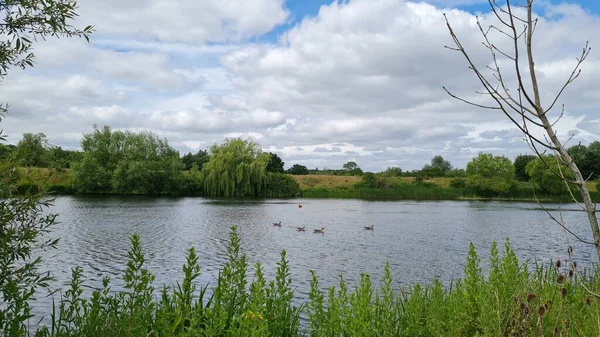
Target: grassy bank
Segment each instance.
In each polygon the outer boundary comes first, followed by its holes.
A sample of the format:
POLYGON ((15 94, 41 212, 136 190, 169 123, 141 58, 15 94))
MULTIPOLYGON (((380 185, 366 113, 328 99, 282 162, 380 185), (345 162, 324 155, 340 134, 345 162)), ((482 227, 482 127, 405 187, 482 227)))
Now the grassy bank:
POLYGON ((188 250, 187 263, 183 266, 184 280, 171 287, 163 287, 159 298, 154 296, 153 274, 145 267, 142 247, 137 235, 132 236, 128 264, 123 276, 127 291, 118 293, 110 292, 110 280, 105 279, 103 288, 92 292, 91 297, 84 296, 85 278, 80 268, 73 269, 71 285, 57 304, 50 325, 39 330, 37 336, 335 336, 599 336, 600 309, 597 298, 591 294, 600 292, 600 273, 598 269, 582 274, 572 259, 545 266, 541 265, 530 271, 526 264, 521 264, 506 241, 502 254, 494 242, 491 250, 488 275, 483 275, 481 263, 475 248, 471 245, 463 273, 464 277, 447 286, 434 279, 428 284, 398 288, 392 279, 390 267, 386 264, 383 280, 374 280, 367 274, 362 274, 358 285, 347 284, 341 274, 338 286, 322 289, 316 274, 312 271, 309 298, 298 306, 286 254, 282 250, 274 280, 266 280, 260 262, 250 271, 245 255, 240 253, 240 238, 233 226, 227 251, 229 260, 222 268, 217 283, 212 289, 195 282, 201 272, 198 255, 193 248, 188 250), (305 325, 300 323, 300 316, 306 317, 305 325))
MULTIPOLYGON (((516 188, 504 195, 482 197, 471 189, 451 187, 451 182, 454 178, 440 177, 431 178, 417 184, 414 177, 390 177, 383 179, 383 186, 379 188, 355 188, 356 184, 360 183, 362 178, 358 176, 307 175, 286 175, 292 178, 299 184, 302 198, 336 198, 378 200, 495 200, 530 201, 536 200, 529 184, 525 183, 519 183, 516 188)), ((19 183, 19 191, 35 191, 42 187, 46 188, 49 193, 61 195, 75 194, 72 184, 72 173, 70 169, 59 170, 40 168, 20 168, 21 177, 19 183)), ((570 195, 545 195, 538 192, 535 196, 542 201, 570 202, 570 195)), ((597 182, 588 182, 588 187, 593 200, 599 203, 600 199, 597 182)), ((202 191, 198 190, 193 193, 187 193, 184 195, 202 195, 202 191)), ((184 176, 189 176, 189 172, 184 172, 184 176)), ((266 197, 274 197, 267 193, 266 197)), ((200 189, 199 185, 196 189, 200 189)))

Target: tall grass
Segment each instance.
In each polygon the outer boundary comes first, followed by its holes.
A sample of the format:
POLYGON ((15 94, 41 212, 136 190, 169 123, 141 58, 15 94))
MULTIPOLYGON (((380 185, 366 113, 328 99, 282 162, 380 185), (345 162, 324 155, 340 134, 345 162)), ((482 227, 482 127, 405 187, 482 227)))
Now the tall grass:
POLYGON ((143 266, 145 261, 138 234, 132 236, 127 266, 123 276, 125 291, 111 292, 109 278, 104 279, 103 288, 94 290, 89 298, 83 298, 84 278, 81 267, 73 268, 70 287, 56 305, 51 317, 51 326, 38 329, 37 336, 334 336, 598 336, 600 332, 600 311, 597 298, 591 293, 600 290, 600 273, 598 268, 587 274, 579 272, 574 260, 557 261, 556 265, 536 265, 533 271, 519 262, 507 239, 502 255, 494 241, 489 260, 489 274, 485 277, 475 248, 471 243, 464 271, 464 277, 445 287, 437 278, 425 285, 416 284, 405 288, 397 288, 391 276, 390 265, 386 264, 383 278, 374 283, 369 274, 361 274, 360 283, 351 288, 340 274, 338 285, 322 290, 315 272, 311 272, 309 297, 303 305, 293 305, 294 291, 285 251, 282 251, 274 279, 266 281, 260 261, 254 266, 252 279, 248 275, 248 266, 245 255, 240 253, 241 244, 236 227, 232 227, 228 249, 228 260, 221 270, 216 286, 208 296, 208 286, 199 286, 196 281, 200 273, 199 259, 194 248, 190 248, 183 269, 184 279, 172 287, 163 287, 159 296, 154 296, 153 274, 143 266), (300 324, 300 315, 304 312, 307 318, 306 324, 300 324))

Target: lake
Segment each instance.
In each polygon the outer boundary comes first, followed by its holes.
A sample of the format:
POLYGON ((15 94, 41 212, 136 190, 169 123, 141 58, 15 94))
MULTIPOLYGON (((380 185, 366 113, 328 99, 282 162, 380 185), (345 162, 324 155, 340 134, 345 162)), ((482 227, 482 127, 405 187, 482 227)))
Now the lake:
MULTIPOLYGON (((492 241, 496 240, 501 246, 506 237, 510 237, 512 246, 520 260, 535 259, 545 263, 566 258, 568 245, 573 246, 575 259, 582 268, 598 261, 593 247, 580 243, 552 221, 537 203, 466 201, 406 201, 380 202, 353 200, 311 199, 247 201, 222 201, 199 198, 97 197, 57 197, 51 211, 60 214, 52 236, 61 237, 59 249, 45 254, 45 265, 57 278, 55 285, 67 289, 72 266, 82 266, 89 286, 98 287, 104 275, 113 278, 113 290, 119 290, 122 283, 116 279, 124 272, 130 234, 139 233, 149 269, 156 275, 155 286, 172 285, 182 278, 181 268, 189 247, 196 246, 202 269, 201 284, 215 284, 218 271, 226 261, 226 249, 231 225, 237 225, 242 242, 242 250, 251 266, 257 261, 263 262, 268 279, 272 277, 282 249, 286 250, 298 299, 308 297, 311 268, 315 270, 323 287, 335 284, 341 272, 352 287, 363 272, 371 273, 375 284, 381 278, 385 264, 389 261, 395 282, 404 286, 418 282, 428 282, 437 276, 446 285, 454 278, 461 277, 470 242, 474 243, 481 258, 486 261, 492 241), (313 234, 312 229, 325 227, 325 234, 313 234), (306 232, 295 231, 296 226, 306 226, 306 232), (367 231, 362 227, 374 225, 374 231, 367 231), (282 227, 274 227, 272 222, 282 222, 282 227)), ((590 238, 591 234, 585 213, 572 204, 543 204, 557 214, 561 209, 563 219, 572 231, 585 238, 590 238)), ((36 313, 50 313, 51 300, 42 298, 36 306, 36 313)))

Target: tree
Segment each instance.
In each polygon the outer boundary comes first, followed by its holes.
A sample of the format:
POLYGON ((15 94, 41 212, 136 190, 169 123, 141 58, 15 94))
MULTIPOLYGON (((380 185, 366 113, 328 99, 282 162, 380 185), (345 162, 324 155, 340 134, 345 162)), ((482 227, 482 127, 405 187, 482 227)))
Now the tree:
POLYGON ((450 162, 446 160, 441 156, 437 155, 432 158, 431 163, 431 167, 435 170, 439 171, 443 175, 444 175, 453 168, 450 162))
MULTIPOLYGON (((586 43, 575 63, 572 71, 557 94, 547 102, 543 104, 537 74, 535 65, 532 39, 539 20, 533 17, 533 0, 527 0, 515 10, 511 4, 511 0, 506 0, 502 6, 494 0, 488 0, 497 23, 485 28, 477 18, 477 25, 482 37, 484 46, 489 53, 491 61, 486 63, 485 70, 481 71, 457 37, 446 15, 444 15, 449 33, 455 45, 448 48, 459 53, 464 57, 483 89, 477 92, 486 94, 492 104, 472 101, 456 96, 443 86, 445 91, 452 97, 476 107, 501 112, 523 133, 528 144, 541 159, 545 149, 556 154, 572 173, 575 179, 570 181, 563 177, 568 183, 573 183, 578 187, 589 222, 594 242, 586 241, 595 245, 598 257, 600 260, 600 229, 596 215, 596 207, 589 194, 586 179, 556 134, 555 126, 562 116, 562 110, 553 121, 550 113, 566 89, 581 73, 580 67, 587 57, 591 49, 586 43), (512 65, 506 68, 515 71, 511 74, 507 74, 500 69, 502 61, 512 65), (515 89, 508 81, 509 77, 514 79, 515 89), (506 40, 492 42, 491 37, 506 40), (543 140, 535 135, 544 133, 543 140), (522 69, 525 63, 528 69, 522 69), (503 49, 505 44, 509 49, 503 49), (524 12, 525 16, 520 15, 524 12)), ((567 228, 560 221, 556 221, 558 225, 567 228)), ((560 177, 559 171, 553 173, 560 177)))
POLYGON ((277 154, 269 152, 270 158, 269 163, 268 163, 266 168, 267 172, 276 173, 284 173, 284 164, 285 164, 282 160, 277 154))
POLYGON ((80 192, 87 193, 153 194, 173 194, 182 179, 179 157, 179 153, 170 146, 166 139, 162 139, 150 132, 112 131, 109 126, 105 126, 101 129, 94 125, 93 133, 85 134, 82 140, 83 157, 81 161, 73 165, 73 176, 75 188, 80 192))
POLYGON ((358 166, 356 162, 352 161, 349 161, 343 165, 343 170, 347 173, 351 175, 359 175, 363 173, 362 169, 358 166))
MULTIPOLYGON (((0 43, 0 79, 4 78, 11 67, 19 67, 23 69, 28 66, 33 66, 34 60, 34 55, 31 51, 34 42, 49 36, 70 37, 84 37, 87 41, 94 30, 93 26, 88 26, 81 30, 74 27, 70 23, 77 15, 77 2, 70 0, 1 0, 0 5, 0 13, 3 17, 3 21, 0 25, 0 35, 3 39, 0 43)), ((0 114, 7 111, 9 105, 0 105, 0 114)))
POLYGON ((20 165, 36 167, 48 167, 48 150, 47 152, 48 142, 45 134, 41 133, 35 134, 29 133, 25 133, 22 138, 18 143, 16 150, 16 158, 20 165))
POLYGON ((596 180, 600 175, 600 142, 596 141, 587 146, 579 144, 573 146, 568 149, 568 152, 575 162, 580 169, 583 176, 592 180, 596 180))
POLYGON ((222 145, 214 144, 210 150, 210 159, 204 166, 202 171, 200 172, 204 187, 205 193, 210 196, 223 196, 227 197, 240 196, 257 196, 265 186, 267 180, 266 167, 270 159, 268 153, 263 153, 260 144, 250 139, 246 140, 239 138, 227 139, 222 145))
POLYGON ((466 171, 467 179, 467 186, 474 189, 479 193, 485 196, 490 196, 494 194, 503 194, 509 192, 514 182, 514 168, 509 158, 505 156, 495 156, 490 153, 479 153, 477 157, 473 158, 467 165, 466 171))
POLYGON ((443 157, 439 155, 435 155, 432 159, 430 164, 425 165, 421 170, 421 174, 432 177, 445 176, 451 169, 452 171, 452 166, 449 161, 443 159, 443 157))
POLYGON ((515 174, 516 179, 520 181, 529 181, 530 177, 526 171, 526 168, 528 164, 529 163, 537 158, 535 155, 525 155, 521 154, 516 157, 514 162, 515 174))
POLYGON ((195 163, 199 171, 200 170, 201 170, 204 164, 209 161, 209 156, 208 152, 203 150, 199 150, 196 154, 192 154, 191 152, 185 155, 181 158, 182 165, 184 170, 190 170, 195 163))
POLYGON ((402 170, 400 167, 394 166, 393 167, 389 167, 384 171, 380 173, 381 176, 386 177, 398 177, 402 175, 402 170))
MULTIPOLYGON (((56 247, 58 240, 48 240, 43 237, 55 223, 56 215, 43 211, 52 205, 42 194, 15 196, 16 186, 14 176, 19 174, 14 163, 4 164, 5 171, 0 173, 0 329, 6 336, 18 336, 27 335, 27 324, 32 318, 30 303, 36 291, 41 288, 48 288, 48 283, 52 278, 50 274, 39 269, 42 262, 41 258, 36 256, 41 250, 56 247)), ((33 65, 34 56, 30 51, 34 41, 50 36, 84 36, 87 40, 93 29, 87 26, 83 31, 73 28, 69 23, 76 15, 76 3, 72 1, 54 0, 0 0, 0 13, 4 20, 0 24, 0 81, 6 76, 10 68, 16 66, 23 68, 33 65)), ((0 121, 8 110, 8 105, 0 105, 0 121)), ((0 142, 6 141, 3 135, 0 131, 0 142)))
POLYGON ((308 175, 309 173, 309 172, 306 166, 297 164, 294 164, 291 168, 287 170, 288 175, 289 174, 296 175, 308 175))
MULTIPOLYGON (((565 178, 569 180, 573 178, 572 174, 564 164, 560 163, 560 160, 554 156, 550 155, 544 155, 546 156, 536 158, 527 164, 526 170, 531 182, 537 184, 541 191, 550 194, 557 195, 567 191, 567 187, 564 180, 554 174, 553 172, 560 172, 565 175, 565 178)), ((571 190, 576 186, 570 185, 571 190)))

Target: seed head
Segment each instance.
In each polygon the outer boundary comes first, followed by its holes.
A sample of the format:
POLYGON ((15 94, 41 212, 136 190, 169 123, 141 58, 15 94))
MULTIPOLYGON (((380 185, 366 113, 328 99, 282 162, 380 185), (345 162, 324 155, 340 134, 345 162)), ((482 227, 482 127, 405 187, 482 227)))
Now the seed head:
POLYGON ((589 305, 587 306, 591 305, 591 299, 588 295, 588 297, 586 297, 585 301, 586 305, 589 305))
POLYGON ((557 260, 555 266, 556 264, 556 268, 560 268, 561 266, 561 261, 559 260, 557 260))
POLYGON ((564 281, 564 274, 559 274, 556 281, 558 282, 556 283, 562 284, 564 281))
POLYGON ((527 297, 527 301, 530 302, 534 300, 537 296, 533 293, 530 293, 527 297))
POLYGON ((561 296, 564 297, 567 295, 567 289, 564 287, 562 287, 560 291, 561 292, 561 296))
POLYGON ((573 270, 570 270, 568 274, 570 278, 572 278, 574 273, 573 274, 573 270))
POLYGON ((538 315, 540 316, 544 315, 544 314, 546 310, 545 306, 540 306, 538 309, 538 315))

